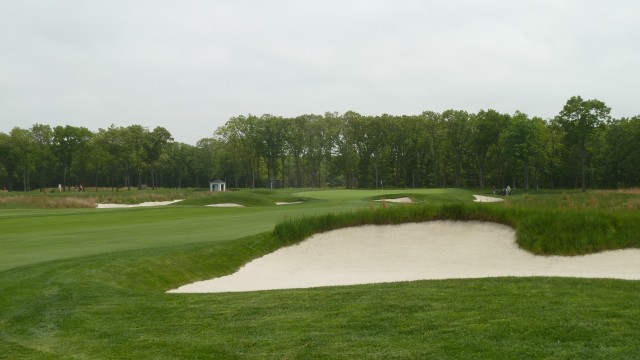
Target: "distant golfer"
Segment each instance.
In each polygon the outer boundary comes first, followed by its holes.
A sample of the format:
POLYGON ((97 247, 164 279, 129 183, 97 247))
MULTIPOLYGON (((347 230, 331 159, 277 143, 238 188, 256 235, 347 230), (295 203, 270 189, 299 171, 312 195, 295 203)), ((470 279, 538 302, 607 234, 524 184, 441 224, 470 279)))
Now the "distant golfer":
POLYGON ((62 186, 60 183, 58 186, 59 192, 62 192, 62 186))

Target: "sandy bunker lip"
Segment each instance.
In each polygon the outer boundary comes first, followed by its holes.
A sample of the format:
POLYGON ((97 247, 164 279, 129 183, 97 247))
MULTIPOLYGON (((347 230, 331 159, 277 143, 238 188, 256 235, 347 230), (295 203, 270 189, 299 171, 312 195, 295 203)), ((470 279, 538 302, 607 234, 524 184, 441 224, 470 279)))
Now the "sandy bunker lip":
POLYGON ((231 292, 316 287, 433 279, 476 278, 510 276, 554 276, 596 278, 640 279, 640 249, 618 250, 589 255, 569 257, 555 256, 537 256, 518 248, 515 242, 515 233, 512 228, 494 223, 473 222, 434 221, 427 223, 377 226, 372 225, 337 230, 315 235, 298 245, 283 248, 247 264, 234 274, 183 286, 169 292, 178 293, 198 293, 231 292))

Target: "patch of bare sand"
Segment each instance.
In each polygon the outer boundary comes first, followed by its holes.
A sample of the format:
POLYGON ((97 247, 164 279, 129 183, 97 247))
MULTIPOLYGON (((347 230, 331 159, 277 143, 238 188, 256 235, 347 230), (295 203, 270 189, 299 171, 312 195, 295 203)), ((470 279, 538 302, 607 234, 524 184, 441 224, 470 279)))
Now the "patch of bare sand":
POLYGON ((183 286, 169 292, 178 293, 199 293, 232 292, 361 284, 434 279, 475 278, 514 276, 552 276, 598 278, 640 279, 640 249, 610 251, 590 255, 570 257, 552 256, 537 256, 518 248, 515 242, 515 233, 512 228, 494 223, 473 222, 435 221, 426 223, 348 228, 315 235, 298 245, 283 248, 247 264, 234 274, 183 286))
POLYGON ((402 198, 383 199, 374 200, 374 201, 383 202, 402 203, 413 203, 413 201, 411 198, 407 197, 400 197, 402 198))
POLYGON ((221 203, 217 204, 210 204, 205 206, 212 207, 244 207, 244 206, 239 204, 233 203, 221 203))
POLYGON ((484 196, 480 195, 473 195, 475 198, 474 202, 499 202, 504 201, 504 199, 495 197, 484 196))
POLYGON ((163 206, 167 205, 181 201, 183 201, 183 199, 179 199, 181 200, 164 201, 150 202, 145 202, 138 204, 96 204, 96 207, 101 209, 108 208, 127 208, 140 207, 159 206, 163 206))

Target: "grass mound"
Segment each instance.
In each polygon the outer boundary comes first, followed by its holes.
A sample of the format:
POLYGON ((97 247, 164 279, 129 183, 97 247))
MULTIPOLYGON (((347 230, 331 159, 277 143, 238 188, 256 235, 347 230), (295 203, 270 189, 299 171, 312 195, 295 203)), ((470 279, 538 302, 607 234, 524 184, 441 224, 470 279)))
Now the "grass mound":
POLYGON ((201 197, 189 199, 181 202, 176 206, 203 206, 216 204, 233 203, 248 207, 254 207, 275 206, 277 202, 309 202, 314 200, 307 197, 297 196, 273 190, 261 189, 256 190, 245 190, 210 194, 201 197))

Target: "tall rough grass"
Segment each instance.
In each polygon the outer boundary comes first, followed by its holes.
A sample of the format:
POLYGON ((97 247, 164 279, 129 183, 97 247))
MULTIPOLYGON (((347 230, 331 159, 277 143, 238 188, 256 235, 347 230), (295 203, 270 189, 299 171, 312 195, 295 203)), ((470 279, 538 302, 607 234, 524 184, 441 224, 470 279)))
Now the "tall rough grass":
POLYGON ((276 225, 274 229, 274 234, 278 240, 286 244, 294 244, 314 234, 347 227, 352 227, 371 224, 378 225, 396 224, 437 220, 466 220, 489 221, 512 225, 503 208, 493 207, 490 211, 488 207, 475 204, 447 204, 439 206, 420 205, 408 206, 402 206, 362 209, 356 211, 309 216, 288 219, 276 225))
POLYGON ((96 197, 66 197, 42 195, 35 196, 31 195, 12 195, 0 197, 0 206, 3 208, 10 208, 14 209, 19 208, 56 209, 73 208, 92 208, 96 206, 96 197))
POLYGON ((560 210, 522 209, 513 216, 517 216, 517 241, 520 246, 535 253, 544 254, 553 254, 574 255, 598 252, 606 250, 640 247, 640 224, 636 213, 627 211, 613 212, 592 209, 560 210))
POLYGON ((20 192, 0 193, 0 208, 25 209, 51 209, 74 208, 93 208, 98 203, 136 204, 145 202, 164 201, 206 196, 206 192, 189 189, 160 189, 158 190, 147 190, 141 191, 137 190, 127 191, 87 191, 77 192, 73 191, 59 192, 55 191, 43 192, 38 191, 21 193, 20 192))
POLYGON ((522 248, 537 254, 576 255, 623 248, 640 247, 640 224, 637 220, 637 214, 630 212, 609 213, 601 210, 585 209, 560 209, 556 210, 508 207, 479 204, 447 204, 437 206, 421 205, 366 209, 350 212, 337 213, 288 219, 276 225, 274 235, 277 240, 288 245, 297 243, 314 234, 342 228, 372 224, 377 225, 396 224, 437 220, 480 221, 494 222, 511 226, 516 230, 517 243, 522 248))
POLYGON ((561 191, 543 192, 532 194, 525 194, 518 196, 509 197, 505 199, 505 204, 520 207, 547 208, 548 209, 588 209, 617 211, 622 210, 632 210, 640 208, 640 191, 637 189, 626 189, 622 190, 595 190, 583 193, 579 191, 561 191))

